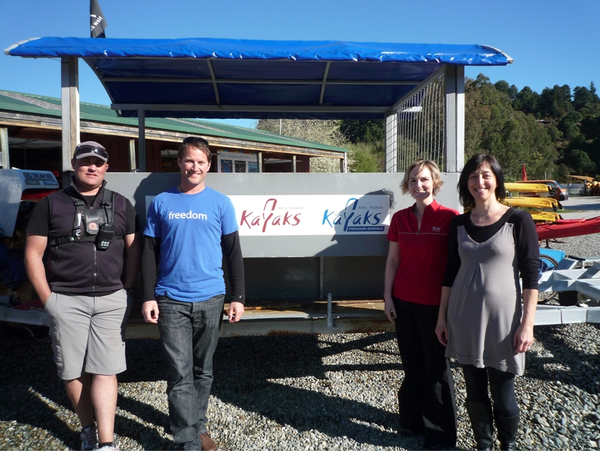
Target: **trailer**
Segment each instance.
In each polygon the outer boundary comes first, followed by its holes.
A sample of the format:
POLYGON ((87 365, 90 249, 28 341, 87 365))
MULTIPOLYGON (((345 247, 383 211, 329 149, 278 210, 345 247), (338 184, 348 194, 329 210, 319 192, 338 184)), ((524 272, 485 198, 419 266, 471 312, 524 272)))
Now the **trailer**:
MULTIPOLYGON (((398 190, 405 166, 417 158, 433 159, 441 166, 445 186, 437 197, 441 204, 459 209, 455 188, 464 163, 464 66, 495 66, 513 63, 508 55, 489 46, 467 45, 235 40, 219 39, 106 39, 49 37, 22 41, 4 51, 11 56, 62 59, 63 180, 68 180, 69 163, 79 139, 78 59, 84 60, 98 76, 113 102, 111 107, 124 117, 138 117, 137 173, 106 173, 108 186, 131 199, 142 221, 151 197, 178 183, 178 174, 146 173, 145 117, 348 119, 385 119, 386 128, 385 174, 209 174, 207 184, 232 198, 238 215, 248 294, 247 311, 238 325, 223 324, 223 336, 299 333, 323 333, 391 331, 393 326, 384 315, 382 298, 384 266, 388 247, 386 233, 392 213, 413 203, 398 190)), ((44 325, 44 313, 40 310, 21 311, 5 308, 0 314, 4 320, 34 321, 44 325)), ((139 311, 130 318, 127 337, 158 336, 156 327, 142 323, 139 311)))
MULTIPOLYGON (((401 194, 399 184, 404 174, 223 174, 209 173, 206 184, 231 197, 236 209, 245 268, 247 297, 246 312, 239 324, 222 323, 223 336, 299 333, 327 333, 391 331, 393 326, 383 312, 383 277, 388 245, 386 236, 391 216, 396 210, 413 204, 410 198, 401 194)), ((107 186, 129 198, 135 207, 141 222, 145 221, 147 208, 153 197, 179 182, 179 173, 106 173, 107 186)), ((46 315, 37 299, 18 300, 5 294, 0 300, 0 320, 33 325, 46 325, 46 315)), ((158 337, 158 327, 143 322, 140 312, 141 304, 138 299, 129 320, 127 337, 158 337)), ((441 203, 459 208, 452 188, 443 191, 438 197, 441 203)), ((0 179, 15 176, 22 178, 24 171, 7 170, 0 172, 0 179)), ((457 184, 457 174, 444 174, 443 178, 449 187, 457 184)), ((22 197, 14 193, 14 199, 22 197)))

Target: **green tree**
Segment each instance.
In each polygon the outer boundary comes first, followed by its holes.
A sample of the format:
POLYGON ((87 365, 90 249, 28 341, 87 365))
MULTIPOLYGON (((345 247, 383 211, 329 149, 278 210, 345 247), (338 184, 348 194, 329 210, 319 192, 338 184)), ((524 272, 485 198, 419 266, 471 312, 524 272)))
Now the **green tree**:
POLYGON ((349 156, 348 166, 350 172, 361 173, 383 172, 383 167, 384 163, 382 154, 373 143, 369 143, 360 142, 356 144, 348 144, 349 156))
POLYGON ((561 119, 558 124, 558 128, 563 134, 564 138, 570 140, 574 138, 580 133, 579 124, 583 117, 578 111, 572 111, 561 119))
POLYGON ((588 111, 592 112, 592 114, 598 113, 598 106, 600 106, 600 99, 596 93, 596 89, 592 81, 589 89, 585 87, 575 87, 573 91, 573 106, 576 111, 584 110, 584 114, 588 111))
POLYGON ((558 179, 561 180, 565 180, 571 175, 571 171, 569 167, 565 164, 561 163, 558 168, 558 175, 559 175, 558 179))
MULTIPOLYGON (((260 119, 257 125, 257 129, 292 137, 338 147, 346 147, 348 142, 339 129, 340 121, 304 120, 294 120, 260 119)), ((340 167, 339 160, 335 158, 317 157, 313 157, 310 161, 310 172, 340 172, 340 167)))
POLYGON ((535 115, 538 111, 538 106, 540 101, 540 97, 538 93, 532 91, 530 87, 526 86, 516 95, 513 102, 513 106, 515 110, 519 110, 527 114, 531 114, 535 115))
POLYGON ((501 80, 494 84, 495 88, 500 92, 507 94, 510 99, 513 100, 517 97, 518 91, 517 87, 513 84, 514 85, 509 85, 508 82, 504 81, 505 80, 501 80))
POLYGON ((553 125, 549 125, 546 129, 547 132, 550 137, 552 142, 555 142, 560 141, 563 139, 563 135, 561 131, 555 126, 553 125))
POLYGON ((341 147, 345 146, 348 142, 339 129, 340 121, 308 120, 286 119, 279 120, 277 119, 260 119, 257 125, 257 129, 283 135, 334 146, 341 147))
POLYGON ((596 164, 591 160, 589 156, 585 151, 578 149, 574 149, 567 151, 563 159, 563 164, 567 166, 571 174, 584 175, 595 175, 596 171, 596 164))
POLYGON ((377 146, 382 145, 385 139, 385 120, 341 120, 340 129, 348 141, 355 144, 360 142, 373 143, 377 145, 377 146))
POLYGON ((342 120, 340 126, 340 130, 347 140, 355 146, 349 146, 350 152, 350 160, 356 162, 353 164, 349 163, 349 168, 351 172, 381 172, 384 170, 385 148, 385 120, 342 120))
POLYGON ((568 114, 573 108, 571 101, 571 91, 568 85, 560 86, 556 85, 552 88, 545 88, 540 95, 539 112, 541 113, 541 117, 554 119, 554 120, 558 121, 568 114))
POLYGON ((514 110, 510 99, 507 93, 500 91, 483 75, 479 75, 475 80, 467 80, 465 87, 465 157, 469 158, 476 153, 488 153, 494 155, 501 164, 508 180, 517 180, 520 176, 522 164, 526 164, 529 174, 536 177, 545 172, 555 171, 553 164, 558 155, 546 130, 538 123, 533 115, 514 110))

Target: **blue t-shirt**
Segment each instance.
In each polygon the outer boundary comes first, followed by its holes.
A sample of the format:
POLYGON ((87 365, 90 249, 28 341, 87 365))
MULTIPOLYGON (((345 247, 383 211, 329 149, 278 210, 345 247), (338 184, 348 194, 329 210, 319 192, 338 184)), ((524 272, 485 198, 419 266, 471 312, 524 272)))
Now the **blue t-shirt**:
POLYGON ((238 230, 234 207, 230 199, 226 196, 206 186, 202 192, 190 195, 179 192, 176 187, 157 196, 150 205, 144 235, 161 239, 159 273, 155 292, 156 296, 167 296, 176 300, 190 302, 203 301, 219 294, 225 294, 225 284, 222 267, 221 236, 233 233, 238 230))

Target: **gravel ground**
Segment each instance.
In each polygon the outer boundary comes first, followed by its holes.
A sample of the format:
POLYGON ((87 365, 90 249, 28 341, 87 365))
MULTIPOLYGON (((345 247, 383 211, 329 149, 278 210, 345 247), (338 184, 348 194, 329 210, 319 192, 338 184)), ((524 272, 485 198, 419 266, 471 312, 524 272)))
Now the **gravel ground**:
MULTIPOLYGON (((391 450, 418 449, 422 443, 418 438, 404 439, 397 436, 397 390, 404 376, 393 334, 380 333, 229 338, 222 338, 215 357, 215 379, 208 413, 211 434, 223 450, 391 450)), ((520 449, 597 449, 600 444, 600 329, 597 324, 536 327, 536 341, 528 355, 525 375, 517 379, 518 400, 522 410, 522 431, 517 441, 520 449)), ((49 342, 21 336, 0 327, 0 389, 0 449, 23 450, 78 449, 78 422, 55 371, 49 342)), ((167 425, 168 410, 158 341, 136 339, 127 342, 128 371, 120 375, 120 382, 116 429, 123 450, 171 449, 172 444, 167 425)), ((587 256, 600 255, 600 234, 564 239, 550 246, 572 255, 587 256)), ((464 405, 465 391, 461 371, 454 365, 458 408, 460 449, 469 449, 473 443, 464 405)), ((580 211, 563 216, 583 217, 580 211)))

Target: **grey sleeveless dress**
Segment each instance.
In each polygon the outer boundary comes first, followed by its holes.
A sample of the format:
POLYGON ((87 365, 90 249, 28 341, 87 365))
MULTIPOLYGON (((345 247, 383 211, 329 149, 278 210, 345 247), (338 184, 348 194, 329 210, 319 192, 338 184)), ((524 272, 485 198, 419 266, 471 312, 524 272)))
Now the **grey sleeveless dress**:
POLYGON ((514 224, 506 222, 492 237, 480 244, 472 240, 462 225, 457 228, 458 249, 461 265, 452 286, 447 315, 448 339, 446 356, 456 359, 460 364, 473 365, 478 368, 492 367, 501 371, 522 375, 525 364, 525 353, 515 353, 513 342, 514 333, 520 324, 522 314, 521 293, 518 264, 513 233, 514 224))

